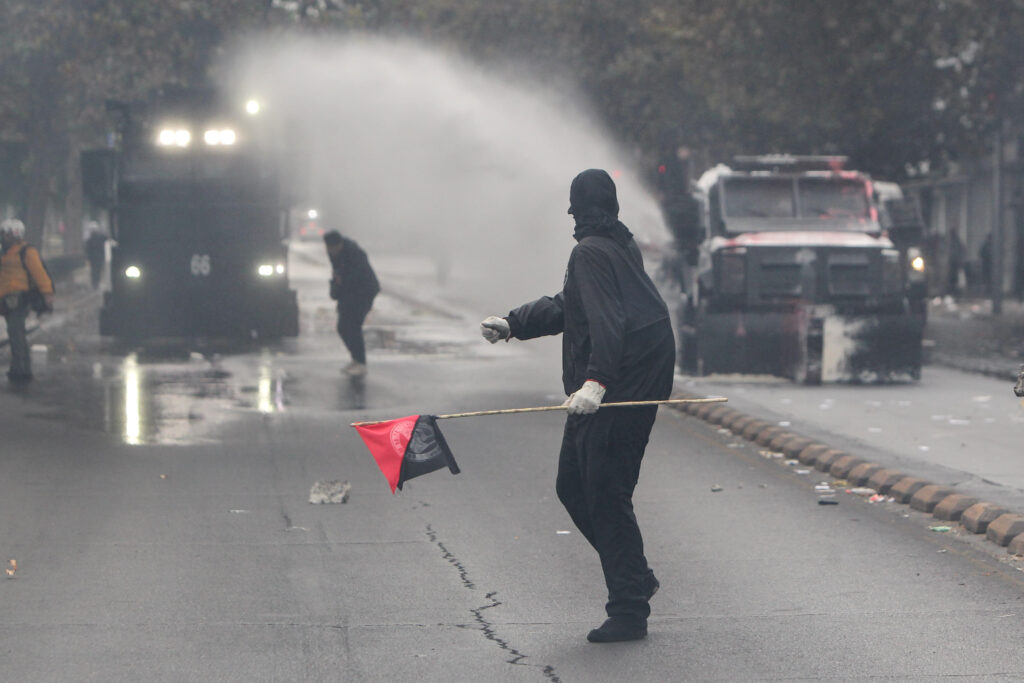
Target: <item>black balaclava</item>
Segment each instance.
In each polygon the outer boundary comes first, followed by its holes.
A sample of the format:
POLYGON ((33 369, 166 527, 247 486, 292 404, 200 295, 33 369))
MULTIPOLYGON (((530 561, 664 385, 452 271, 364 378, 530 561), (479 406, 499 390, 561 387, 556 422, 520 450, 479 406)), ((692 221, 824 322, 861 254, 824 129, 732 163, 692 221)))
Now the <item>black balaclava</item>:
POLYGON ((588 169, 577 175, 572 182, 570 190, 570 206, 567 212, 574 217, 576 226, 574 237, 579 240, 592 235, 603 235, 624 243, 633 237, 626 227, 617 219, 619 210, 615 184, 607 172, 600 169, 588 169))

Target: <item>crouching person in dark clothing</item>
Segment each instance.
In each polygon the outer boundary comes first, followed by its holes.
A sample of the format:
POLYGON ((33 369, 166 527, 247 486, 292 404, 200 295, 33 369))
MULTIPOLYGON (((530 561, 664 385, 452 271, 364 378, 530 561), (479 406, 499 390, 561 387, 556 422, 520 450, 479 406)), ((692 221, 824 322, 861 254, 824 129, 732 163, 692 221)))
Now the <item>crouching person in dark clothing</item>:
POLYGON ((367 372, 365 342, 362 329, 365 320, 380 289, 379 283, 366 254, 355 241, 344 237, 336 231, 329 231, 323 237, 332 268, 332 277, 330 283, 330 296, 337 301, 337 330, 351 356, 351 363, 342 369, 342 373, 355 377, 365 376, 367 372))
POLYGON ((675 345, 667 307, 645 271, 640 251, 627 227, 617 220, 619 210, 614 182, 605 171, 591 169, 579 174, 571 184, 569 213, 574 216, 576 245, 570 256, 561 293, 522 305, 503 318, 489 317, 482 322, 481 332, 489 342, 562 334, 563 382, 568 413, 559 459, 556 492, 577 527, 599 554, 608 592, 607 621, 587 635, 592 643, 634 640, 646 637, 649 600, 660 586, 644 555, 643 541, 631 503, 642 460, 656 416, 657 406, 599 409, 600 403, 666 399, 671 395, 675 361, 675 345))

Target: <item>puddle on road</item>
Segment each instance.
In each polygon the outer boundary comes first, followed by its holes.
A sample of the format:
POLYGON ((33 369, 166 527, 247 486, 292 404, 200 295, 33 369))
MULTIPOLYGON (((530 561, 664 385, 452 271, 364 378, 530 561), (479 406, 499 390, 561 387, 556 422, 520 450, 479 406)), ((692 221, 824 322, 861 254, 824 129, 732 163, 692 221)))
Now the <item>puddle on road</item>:
MULTIPOLYGON (((66 331, 37 335, 42 355, 32 354, 38 381, 24 388, 2 387, 27 399, 25 416, 111 434, 129 445, 187 445, 218 442, 228 426, 254 412, 266 415, 286 412, 298 404, 340 412, 366 409, 373 399, 364 378, 347 378, 337 373, 347 356, 335 330, 337 315, 333 307, 312 305, 302 310, 302 340, 287 340, 266 348, 258 342, 204 342, 197 353, 193 342, 162 340, 137 349, 89 335, 79 337, 66 331)), ((397 357, 473 356, 481 347, 474 330, 405 301, 382 296, 379 308, 371 312, 365 330, 367 349, 376 354, 397 357)))
POLYGON ((87 429, 98 429, 115 436, 130 445, 186 445, 215 442, 223 428, 247 412, 280 413, 288 408, 288 377, 277 365, 275 353, 264 349, 256 357, 209 355, 163 349, 158 351, 128 351, 122 356, 104 356, 97 354, 72 355, 54 368, 41 367, 37 382, 21 392, 42 408, 26 413, 27 417, 67 421, 87 429))
MULTIPOLYGON (((337 411, 364 410, 369 404, 366 378, 339 376, 335 370, 301 367, 296 375, 289 375, 284 366, 306 365, 294 349, 220 349, 218 353, 202 354, 179 348, 130 350, 96 348, 50 349, 49 358, 35 358, 37 381, 30 386, 11 390, 32 402, 26 417, 72 424, 83 429, 103 431, 130 445, 191 445, 218 442, 228 426, 254 412, 267 415, 287 412, 295 401, 337 411)), ((422 340, 400 341, 385 331, 367 330, 367 347, 378 352, 437 356, 447 352, 448 345, 422 340)))

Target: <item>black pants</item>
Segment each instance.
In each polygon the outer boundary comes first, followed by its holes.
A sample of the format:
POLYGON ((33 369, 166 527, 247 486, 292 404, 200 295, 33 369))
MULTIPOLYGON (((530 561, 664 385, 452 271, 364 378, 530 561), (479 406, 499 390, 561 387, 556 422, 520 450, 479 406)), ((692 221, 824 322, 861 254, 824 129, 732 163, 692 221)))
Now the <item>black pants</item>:
POLYGON ((372 299, 364 302, 339 301, 337 308, 338 314, 337 331, 349 352, 354 362, 365 364, 366 360, 365 343, 362 328, 365 320, 372 306, 372 299))
POLYGON ((642 538, 633 509, 632 494, 637 483, 642 459, 656 417, 657 407, 603 409, 592 415, 569 416, 565 425, 556 485, 557 494, 577 527, 599 554, 608 591, 606 610, 609 616, 632 616, 646 618, 650 612, 644 581, 651 572, 644 554, 642 538))
POLYGON ((20 303, 10 312, 5 316, 11 356, 10 368, 7 376, 12 379, 26 379, 32 377, 30 351, 27 339, 26 326, 29 309, 22 296, 20 303))
POLYGON ((104 260, 97 260, 89 259, 90 269, 90 278, 92 287, 95 289, 99 287, 100 282, 102 275, 102 269, 104 264, 104 260))

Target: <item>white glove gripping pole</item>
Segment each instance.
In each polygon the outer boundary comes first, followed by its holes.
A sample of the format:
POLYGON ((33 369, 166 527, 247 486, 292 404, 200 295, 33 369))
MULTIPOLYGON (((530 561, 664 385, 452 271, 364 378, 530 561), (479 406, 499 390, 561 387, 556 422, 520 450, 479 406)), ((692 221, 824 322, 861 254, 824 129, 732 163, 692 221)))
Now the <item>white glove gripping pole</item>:
POLYGON ((568 402, 562 405, 566 405, 568 413, 572 415, 585 414, 593 414, 599 409, 601 402, 606 391, 605 387, 595 380, 587 380, 581 387, 569 397, 568 402))
MULTIPOLYGON (((534 407, 479 411, 439 415, 433 416, 437 419, 443 419, 492 415, 515 414, 519 413, 553 411, 564 411, 568 409, 566 405, 534 407)), ((600 404, 600 409, 616 407, 688 404, 715 403, 728 402, 726 397, 713 397, 700 399, 671 399, 647 401, 640 401, 605 403, 600 404)), ((351 423, 351 426, 363 426, 383 423, 391 420, 377 420, 351 423)))

